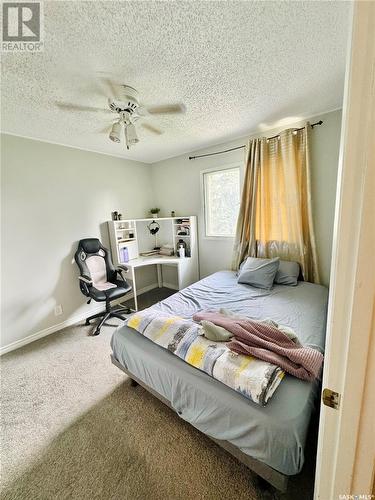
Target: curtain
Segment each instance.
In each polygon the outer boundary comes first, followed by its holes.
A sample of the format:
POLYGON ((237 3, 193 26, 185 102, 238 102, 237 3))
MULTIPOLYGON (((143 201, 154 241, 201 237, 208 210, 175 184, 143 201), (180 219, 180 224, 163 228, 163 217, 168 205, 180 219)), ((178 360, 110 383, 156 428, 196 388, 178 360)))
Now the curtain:
POLYGON ((247 149, 245 177, 235 239, 233 265, 233 269, 237 269, 246 256, 270 258, 279 257, 283 260, 299 262, 304 280, 316 283, 320 282, 317 261, 311 206, 309 143, 310 124, 308 122, 302 130, 287 129, 271 140, 264 137, 250 140, 247 149))

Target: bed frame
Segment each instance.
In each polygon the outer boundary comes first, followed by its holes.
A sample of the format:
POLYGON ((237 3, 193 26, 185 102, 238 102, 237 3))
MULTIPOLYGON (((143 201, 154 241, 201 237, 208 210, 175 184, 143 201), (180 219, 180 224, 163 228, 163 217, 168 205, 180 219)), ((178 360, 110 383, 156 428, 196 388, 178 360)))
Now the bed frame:
MULTIPOLYGON (((225 450, 267 482, 283 493, 287 490, 288 477, 265 464, 247 455, 234 445, 227 441, 219 440, 207 435, 214 442, 225 450)), ((174 409, 169 401, 130 372, 125 368, 111 355, 111 360, 113 364, 128 375, 131 379, 133 386, 140 385, 163 403, 174 411, 174 409)))

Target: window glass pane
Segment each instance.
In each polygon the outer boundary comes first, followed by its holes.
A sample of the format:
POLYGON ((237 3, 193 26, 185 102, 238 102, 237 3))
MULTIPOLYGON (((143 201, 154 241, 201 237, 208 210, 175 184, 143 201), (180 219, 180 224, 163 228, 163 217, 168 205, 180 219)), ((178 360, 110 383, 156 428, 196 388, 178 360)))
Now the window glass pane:
POLYGON ((205 211, 206 233, 207 236, 234 236, 235 232, 240 200, 240 174, 239 167, 229 169, 210 172, 204 174, 205 211))

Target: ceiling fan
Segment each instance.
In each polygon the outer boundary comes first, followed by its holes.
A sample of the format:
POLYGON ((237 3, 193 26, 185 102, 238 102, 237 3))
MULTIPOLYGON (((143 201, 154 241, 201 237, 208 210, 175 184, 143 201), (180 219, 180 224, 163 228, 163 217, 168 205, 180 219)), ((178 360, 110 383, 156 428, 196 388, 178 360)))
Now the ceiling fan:
MULTIPOLYGON (((100 132, 109 133, 109 137, 113 142, 120 143, 123 135, 127 149, 139 142, 135 125, 138 120, 143 119, 149 116, 158 115, 178 114, 185 113, 186 109, 184 105, 180 103, 155 106, 142 106, 140 103, 139 94, 137 90, 130 86, 113 84, 110 80, 102 79, 107 85, 109 97, 108 98, 108 108, 99 108, 60 102, 55 103, 61 109, 71 111, 80 111, 105 112, 117 114, 116 121, 108 126, 100 132)), ((153 125, 142 121, 141 126, 154 134, 160 135, 164 132, 153 125)))

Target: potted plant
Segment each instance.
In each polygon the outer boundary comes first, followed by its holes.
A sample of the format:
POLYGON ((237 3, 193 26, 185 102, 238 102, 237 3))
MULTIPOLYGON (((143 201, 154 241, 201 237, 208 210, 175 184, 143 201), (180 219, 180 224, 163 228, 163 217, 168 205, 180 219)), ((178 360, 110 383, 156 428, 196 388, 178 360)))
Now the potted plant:
POLYGON ((160 211, 160 208, 154 208, 150 209, 151 216, 154 218, 158 218, 158 215, 160 211))

